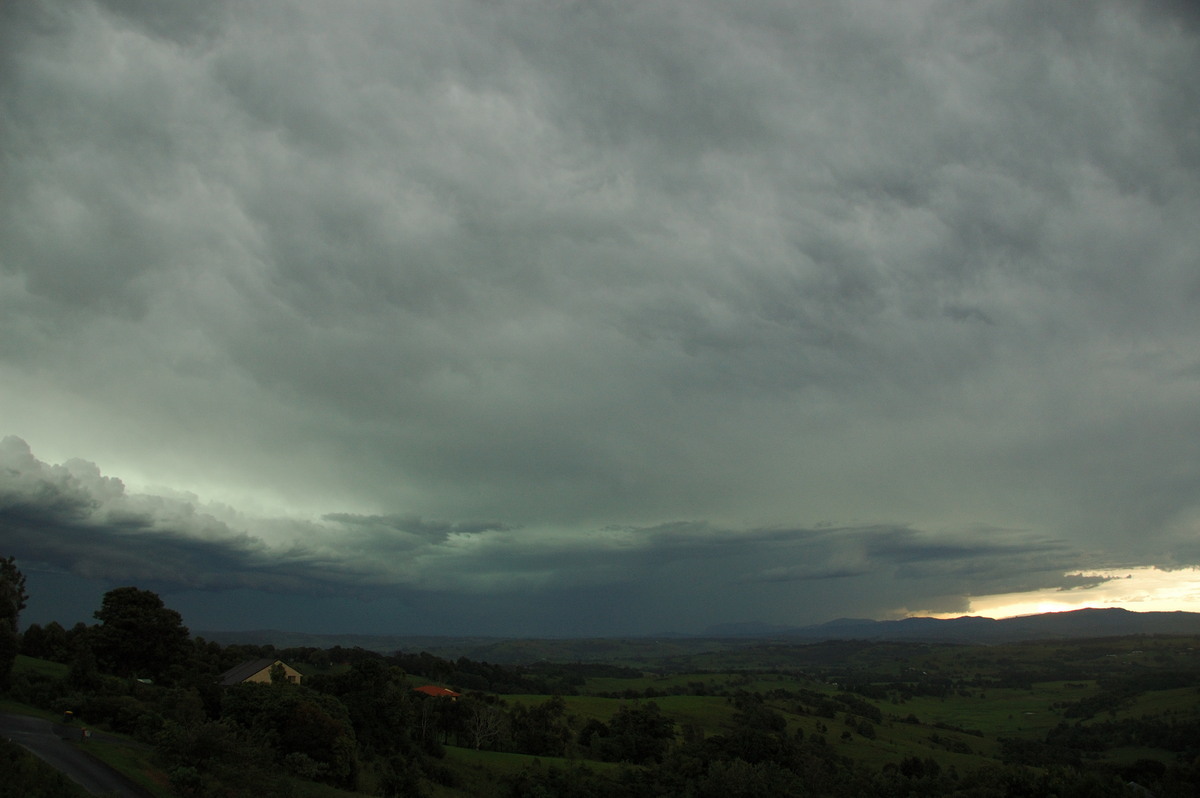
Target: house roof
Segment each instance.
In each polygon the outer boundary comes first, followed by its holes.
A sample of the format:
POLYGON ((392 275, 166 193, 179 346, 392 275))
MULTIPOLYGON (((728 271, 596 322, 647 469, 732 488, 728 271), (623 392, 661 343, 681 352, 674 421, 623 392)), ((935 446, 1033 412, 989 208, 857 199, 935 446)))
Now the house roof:
POLYGON ((432 685, 426 685, 414 688, 414 691, 437 697, 451 697, 456 698, 461 696, 461 694, 443 687, 432 685))
POLYGON ((232 668, 221 675, 219 683, 224 686, 239 684, 259 672, 272 666, 280 660, 273 658, 263 658, 249 661, 232 668))

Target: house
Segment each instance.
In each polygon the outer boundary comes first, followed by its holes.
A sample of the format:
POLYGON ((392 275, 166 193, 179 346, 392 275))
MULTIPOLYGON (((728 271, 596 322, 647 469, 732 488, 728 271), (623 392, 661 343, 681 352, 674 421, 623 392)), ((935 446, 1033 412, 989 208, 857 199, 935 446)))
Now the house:
POLYGON ((298 685, 302 679, 300 672, 278 659, 263 658, 249 661, 230 669, 221 675, 219 682, 220 686, 230 686, 245 683, 261 683, 268 684, 272 683, 271 672, 273 667, 277 665, 281 667, 288 682, 298 685))
POLYGON ((414 688, 414 692, 419 692, 431 696, 448 698, 455 701, 461 694, 443 687, 432 685, 425 685, 414 688))

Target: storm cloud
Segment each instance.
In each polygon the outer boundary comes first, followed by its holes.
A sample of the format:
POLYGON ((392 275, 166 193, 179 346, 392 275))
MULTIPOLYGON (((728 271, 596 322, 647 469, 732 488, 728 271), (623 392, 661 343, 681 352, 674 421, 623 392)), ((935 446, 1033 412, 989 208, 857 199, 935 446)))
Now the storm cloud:
POLYGON ((1200 205, 1200 23, 1182 3, 860 2, 841 4, 410 2, 335 6, 314 2, 40 2, 4 5, 0 18, 0 430, 6 441, 0 554, 106 584, 146 582, 165 589, 397 601, 380 631, 401 631, 413 612, 445 614, 460 630, 489 631, 520 611, 524 631, 693 629, 743 619, 779 623, 967 608, 970 595, 1075 586, 1099 568, 1200 565, 1200 316, 1195 227, 1200 205))

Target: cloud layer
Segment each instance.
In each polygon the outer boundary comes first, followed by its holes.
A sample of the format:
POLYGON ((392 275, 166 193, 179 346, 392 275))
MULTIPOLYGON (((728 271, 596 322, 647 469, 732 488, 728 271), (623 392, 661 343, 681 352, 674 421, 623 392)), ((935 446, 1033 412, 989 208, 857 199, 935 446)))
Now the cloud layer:
POLYGON ((862 613, 900 613, 904 602, 929 611, 966 610, 966 595, 1095 585, 1098 579, 1064 574, 1081 556, 1062 543, 1004 530, 976 530, 973 535, 936 536, 899 526, 727 529, 700 522, 674 522, 646 528, 616 527, 579 531, 513 529, 499 522, 441 522, 412 517, 329 514, 315 521, 247 516, 226 506, 202 503, 197 496, 136 494, 89 462, 74 460, 54 467, 35 459, 25 442, 12 436, 0 441, 0 524, 7 549, 36 570, 49 568, 110 585, 135 582, 169 593, 244 591, 290 595, 301 606, 331 598, 375 600, 420 611, 419 623, 463 631, 521 633, 648 633, 687 621, 695 632, 712 620, 766 613, 778 621, 804 622, 821 619, 832 607, 817 598, 845 590, 840 606, 862 613), (483 624, 480 615, 501 614, 501 608, 521 613, 500 631, 483 624), (694 614, 697 603, 713 614, 694 614))
POLYGON ((562 615, 608 590, 614 619, 652 601, 657 629, 749 618, 777 621, 896 611, 950 607, 972 591, 1054 587, 1068 570, 1199 563, 1200 281, 1194 234, 1200 199, 1200 28, 1188 4, 949 2, 820 4, 686 2, 554 4, 409 1, 344 8, 309 2, 155 4, 42 0, 0 10, 0 430, 30 444, 6 443, 4 541, 19 554, 91 577, 206 588, 440 597, 581 592, 562 615), (696 584, 726 593, 700 600, 696 584))

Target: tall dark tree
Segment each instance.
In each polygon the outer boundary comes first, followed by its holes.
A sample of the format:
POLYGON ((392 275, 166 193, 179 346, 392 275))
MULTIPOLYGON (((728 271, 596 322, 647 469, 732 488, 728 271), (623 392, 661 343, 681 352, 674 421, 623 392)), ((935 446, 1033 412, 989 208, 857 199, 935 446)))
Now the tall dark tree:
POLYGON ((28 596, 25 591, 25 577, 16 566, 15 559, 11 556, 0 559, 0 687, 7 687, 12 668, 19 650, 18 623, 19 614, 25 607, 28 596))
POLYGON ((171 669, 185 662, 189 653, 189 633, 179 613, 166 607, 160 597, 154 592, 133 587, 122 587, 110 591, 103 596, 102 607, 93 614, 101 623, 95 630, 93 649, 102 670, 118 675, 153 679, 157 681, 169 680, 171 669))
POLYGON ((279 764, 307 778, 316 778, 340 786, 352 788, 356 783, 358 768, 356 735, 346 708, 335 696, 323 694, 302 685, 283 685, 242 684, 227 689, 222 696, 222 717, 255 732, 274 747, 279 764))
POLYGON ((554 696, 542 703, 528 707, 519 704, 512 712, 512 734, 514 747, 518 752, 532 755, 561 757, 565 755, 567 743, 570 738, 570 730, 567 724, 566 704, 562 696, 554 696))
POLYGON ((607 727, 593 734, 592 745, 600 754, 602 758, 613 761, 641 764, 661 760, 675 734, 675 722, 665 715, 653 701, 643 704, 622 706, 610 721, 607 727))
POLYGON ((410 741, 415 732, 415 698, 401 669, 387 664, 382 658, 369 658, 355 663, 350 670, 331 676, 321 676, 307 682, 317 690, 336 696, 347 709, 360 746, 372 753, 393 752, 410 741))

